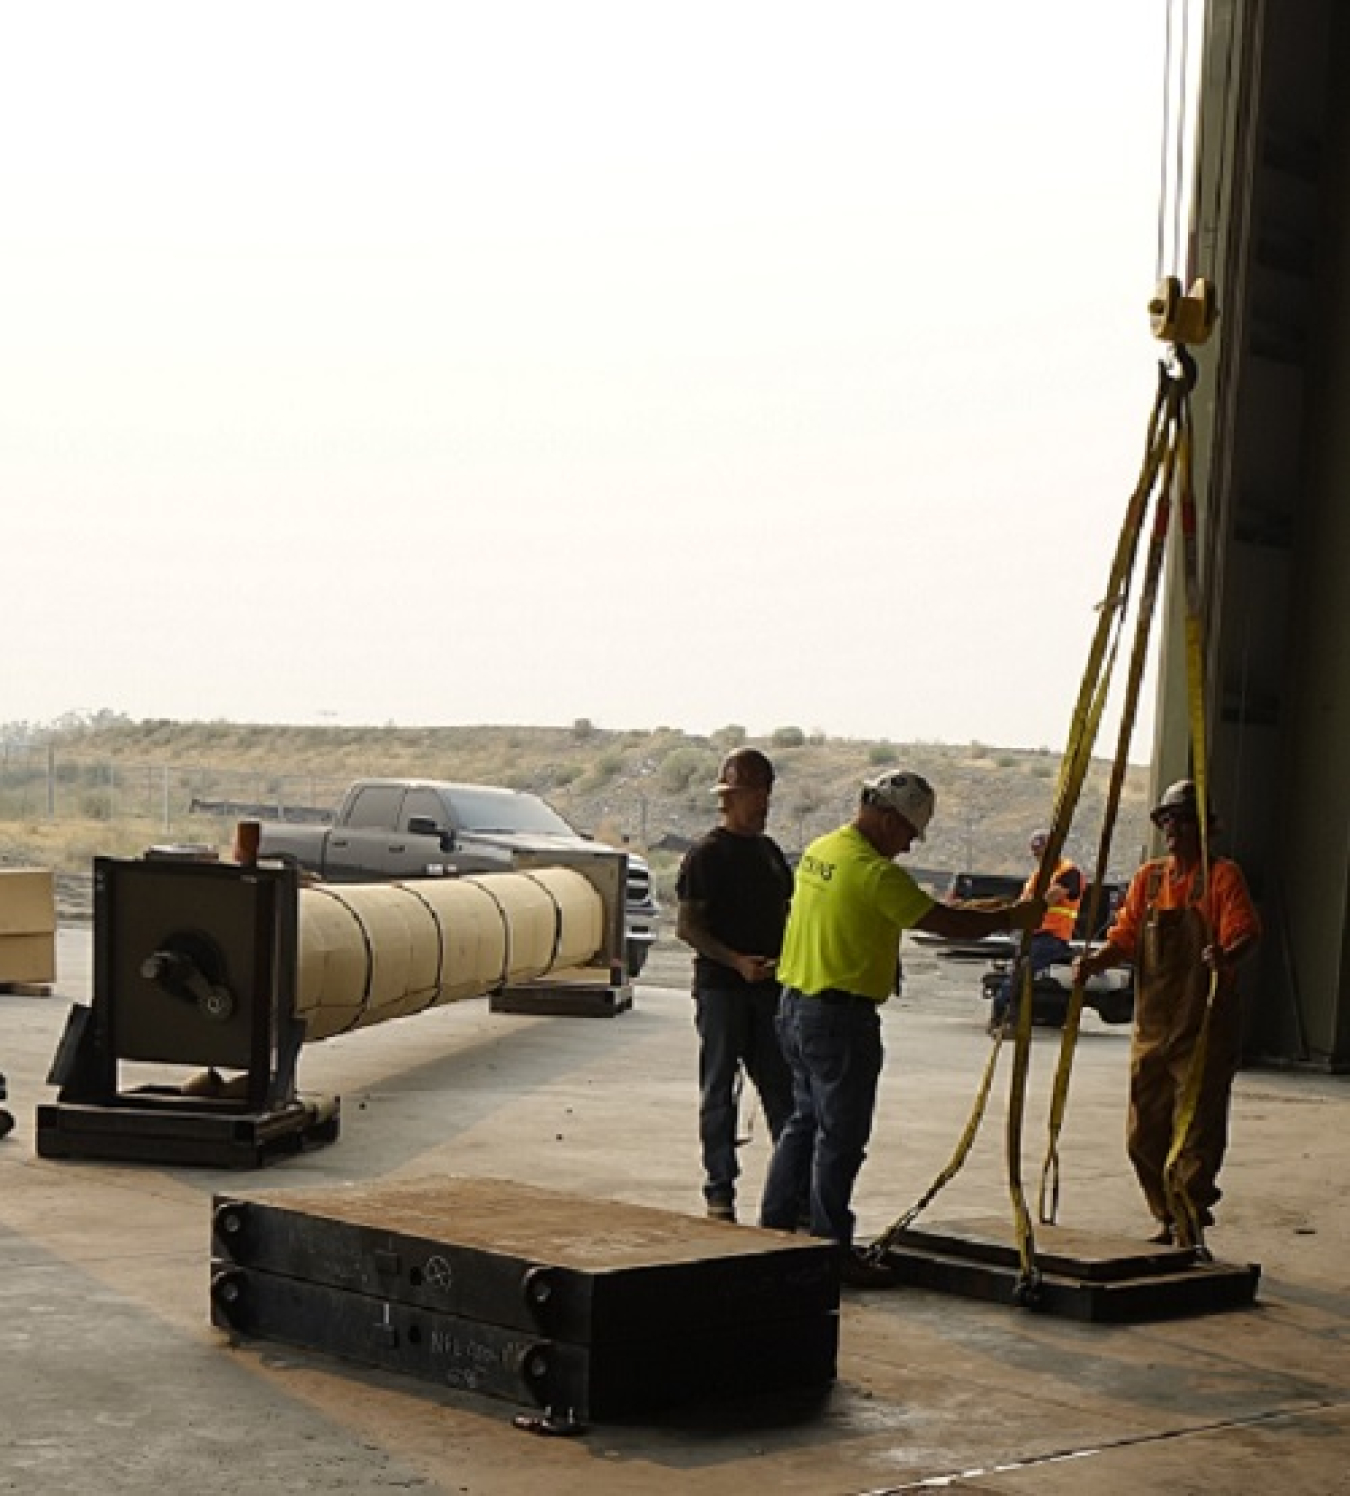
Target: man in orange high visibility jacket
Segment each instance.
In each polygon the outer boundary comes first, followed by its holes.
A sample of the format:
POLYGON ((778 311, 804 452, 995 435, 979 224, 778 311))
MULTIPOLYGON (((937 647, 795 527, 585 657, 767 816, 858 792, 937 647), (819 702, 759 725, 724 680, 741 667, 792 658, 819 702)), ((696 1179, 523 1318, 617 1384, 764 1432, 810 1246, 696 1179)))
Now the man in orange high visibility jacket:
MULTIPOLYGON (((1045 894, 1047 909, 1043 921, 1030 940, 1028 955, 1033 978, 1050 966, 1069 963, 1072 959, 1071 941, 1084 891, 1084 880, 1080 869, 1068 858, 1061 856, 1045 894)), ((1013 1009, 1021 979, 1020 966, 1013 967, 994 996, 988 1030, 993 1033, 1000 1029, 1013 1009)), ((1038 866, 1049 840, 1048 832, 1040 830, 1033 833, 1029 843, 1030 853, 1038 866)), ((1037 874, 1033 871, 1024 884, 1022 898, 1029 898, 1033 892, 1037 874)))
POLYGON ((1198 1245, 1192 1237, 1210 1223, 1220 1194, 1216 1181, 1226 1147, 1230 1096, 1240 1054, 1240 1006, 1235 967, 1260 939, 1261 926, 1239 866, 1228 858, 1212 858, 1207 886, 1201 887, 1201 849, 1195 784, 1187 779, 1169 787, 1151 814, 1164 836, 1168 856, 1147 863, 1136 873, 1103 947, 1075 963, 1083 978, 1132 960, 1136 968, 1136 1011, 1131 1056, 1127 1140, 1129 1154, 1151 1212, 1160 1225, 1154 1241, 1198 1245), (1172 1192, 1165 1175, 1180 1108, 1214 977, 1214 997, 1195 1113, 1178 1156, 1172 1192))

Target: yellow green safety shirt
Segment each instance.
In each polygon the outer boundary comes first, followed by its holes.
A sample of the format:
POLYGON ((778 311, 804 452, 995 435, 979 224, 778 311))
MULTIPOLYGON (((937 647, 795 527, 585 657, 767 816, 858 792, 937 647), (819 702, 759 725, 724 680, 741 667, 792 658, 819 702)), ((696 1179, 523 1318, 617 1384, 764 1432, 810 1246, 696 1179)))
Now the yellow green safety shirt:
POLYGON ((800 859, 778 972, 781 983, 811 996, 834 989, 884 1002, 894 990, 900 935, 926 915, 935 903, 905 871, 881 855, 854 825, 848 825, 812 841, 800 859))

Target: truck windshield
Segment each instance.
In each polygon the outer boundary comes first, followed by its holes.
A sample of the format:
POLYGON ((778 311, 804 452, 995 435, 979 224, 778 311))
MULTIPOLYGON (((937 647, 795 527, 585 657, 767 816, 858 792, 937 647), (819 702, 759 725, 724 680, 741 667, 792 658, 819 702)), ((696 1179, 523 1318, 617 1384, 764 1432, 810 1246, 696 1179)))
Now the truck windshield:
POLYGON ((531 794, 457 788, 443 792, 457 828, 472 832, 516 832, 573 837, 579 834, 564 818, 544 801, 531 794))

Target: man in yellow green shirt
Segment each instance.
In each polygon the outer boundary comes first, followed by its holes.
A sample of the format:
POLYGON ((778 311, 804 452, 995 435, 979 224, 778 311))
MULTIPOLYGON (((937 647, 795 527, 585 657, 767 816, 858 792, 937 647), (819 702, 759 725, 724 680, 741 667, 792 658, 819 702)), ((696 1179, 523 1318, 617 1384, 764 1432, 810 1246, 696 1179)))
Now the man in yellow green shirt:
POLYGON ((895 989, 901 932, 912 927, 947 937, 978 938, 990 933, 1037 928, 1046 910, 1044 900, 1032 898, 993 908, 956 907, 931 899, 893 859, 924 837, 937 797, 926 780, 910 770, 890 770, 864 782, 854 821, 812 842, 801 857, 778 972, 783 988, 778 1021, 780 1042, 793 1074, 793 1111, 778 1138, 764 1189, 760 1225, 790 1231, 798 1225, 799 1201, 809 1193, 811 1234, 837 1241, 845 1253, 844 1278, 866 1269, 852 1249, 855 1219, 849 1202, 869 1141, 883 1056, 879 1008, 895 989))

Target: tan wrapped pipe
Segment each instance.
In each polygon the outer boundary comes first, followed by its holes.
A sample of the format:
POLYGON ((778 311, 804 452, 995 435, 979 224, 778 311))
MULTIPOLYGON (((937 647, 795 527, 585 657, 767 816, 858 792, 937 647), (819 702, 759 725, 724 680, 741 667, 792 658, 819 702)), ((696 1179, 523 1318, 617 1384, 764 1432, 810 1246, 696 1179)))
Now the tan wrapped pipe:
POLYGON ((457 879, 366 885, 323 885, 301 888, 297 1015, 304 1020, 309 1042, 327 1037, 585 964, 600 950, 604 937, 604 909, 599 892, 585 876, 569 869, 551 868, 457 879))

